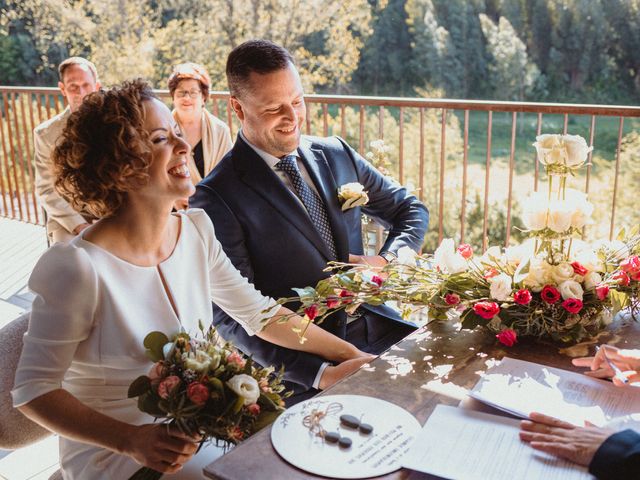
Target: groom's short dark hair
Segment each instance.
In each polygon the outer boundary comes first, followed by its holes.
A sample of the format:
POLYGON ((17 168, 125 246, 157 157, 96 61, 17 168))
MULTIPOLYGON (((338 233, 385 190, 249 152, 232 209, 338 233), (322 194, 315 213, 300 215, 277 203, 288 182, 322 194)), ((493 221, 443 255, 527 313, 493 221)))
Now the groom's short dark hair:
POLYGON ((260 74, 266 74, 287 68, 289 64, 295 64, 292 55, 284 48, 270 41, 258 39, 246 41, 232 50, 227 59, 226 68, 226 72, 229 90, 232 96, 239 96, 246 87, 250 74, 254 72, 260 74))

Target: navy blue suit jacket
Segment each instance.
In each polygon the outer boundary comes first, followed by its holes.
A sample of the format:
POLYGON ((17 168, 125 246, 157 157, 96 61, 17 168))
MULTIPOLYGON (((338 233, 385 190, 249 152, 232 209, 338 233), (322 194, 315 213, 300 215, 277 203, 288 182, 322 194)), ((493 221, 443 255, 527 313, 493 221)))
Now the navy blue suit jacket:
MULTIPOLYGON (((293 296, 292 287, 314 286, 319 280, 329 275, 323 270, 330 259, 330 252, 301 204, 261 157, 240 136, 239 135, 234 147, 196 188, 196 194, 190 198, 190 206, 204 209, 213 221, 216 235, 233 264, 265 295, 275 298, 293 296)), ((339 137, 324 138, 302 137, 298 152, 327 209, 339 261, 347 261, 349 253, 362 254, 361 213, 366 213, 390 230, 382 251, 394 252, 407 245, 415 250, 420 249, 428 223, 428 212, 424 205, 402 187, 382 175, 339 137), (360 182, 368 193, 370 199, 367 205, 342 212, 337 193, 338 187, 351 182, 360 182)), ((262 365, 285 365, 285 379, 298 384, 298 391, 308 390, 324 360, 318 356, 279 347, 247 334, 240 325, 214 305, 214 324, 223 337, 233 342, 262 365)), ((343 311, 326 318, 320 326, 343 338, 346 334, 346 319, 343 311)), ((400 320, 394 311, 384 306, 367 308, 387 317, 400 320)))
POLYGON ((628 429, 612 435, 603 443, 597 451, 589 467, 589 471, 599 479, 604 480, 628 480, 640 478, 640 434, 634 430, 628 429))

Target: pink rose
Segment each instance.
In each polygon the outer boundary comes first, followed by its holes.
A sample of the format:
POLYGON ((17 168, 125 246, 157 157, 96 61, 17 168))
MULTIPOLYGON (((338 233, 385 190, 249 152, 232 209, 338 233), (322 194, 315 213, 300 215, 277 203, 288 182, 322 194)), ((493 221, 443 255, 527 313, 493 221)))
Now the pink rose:
POLYGON ((173 375, 167 377, 163 380, 162 380, 158 386, 158 394, 162 399, 167 399, 174 390, 178 387, 181 382, 178 376, 173 375))
POLYGON ((259 415, 261 410, 260 406, 256 403, 253 403, 247 406, 247 408, 248 412, 252 415, 254 416, 258 416, 259 415))
POLYGON ((199 382, 193 382, 187 386, 187 396, 194 404, 199 405, 204 405, 207 401, 210 395, 208 388, 203 384, 199 382))
POLYGON ((484 301, 482 302, 477 302, 473 307, 475 313, 485 319, 490 319, 497 315, 500 311, 500 308, 497 303, 493 302, 484 301))
POLYGON ((326 298, 326 306, 328 309, 332 309, 340 305, 340 301, 337 297, 333 296, 326 298))
POLYGON ((155 363, 154 364, 149 371, 148 375, 147 375, 151 381, 154 381, 159 379, 163 377, 164 365, 162 361, 155 363))
POLYGON ((610 288, 608 285, 604 284, 598 284, 595 289, 597 297, 599 300, 603 301, 608 295, 610 288))
POLYGON ((561 297, 560 292, 554 287, 550 285, 545 285, 540 294, 543 301, 549 304, 553 304, 557 302, 561 297))
POLYGON ((261 378, 259 382, 259 386, 261 390, 262 391, 266 393, 272 393, 272 389, 269 385, 269 382, 267 378, 261 378))
POLYGON ((499 342, 508 347, 513 346, 517 341, 517 333, 512 329, 506 329, 495 335, 499 342))
POLYGON ((526 305, 530 303, 532 299, 532 296, 529 290, 525 289, 519 289, 514 295, 514 302, 520 305, 526 305))
POLYGON ((240 368, 244 368, 246 361, 238 352, 232 352, 227 358, 227 362, 230 364, 235 364, 240 368))
POLYGON ((583 266, 583 265, 576 261, 577 262, 570 263, 573 268, 575 274, 578 275, 583 276, 587 275, 588 271, 588 269, 583 266))
POLYGON ((629 257, 623 261, 620 265, 620 269, 630 274, 634 274, 640 272, 640 258, 635 255, 629 257))
POLYGON ((613 275, 613 279, 621 286, 628 286, 630 283, 630 278, 626 273, 622 271, 618 271, 613 275))
POLYGON ((444 300, 447 305, 452 305, 450 306, 456 305, 460 303, 460 296, 454 293, 448 293, 444 296, 444 300))
POLYGON ((458 254, 459 252, 463 258, 468 259, 472 257, 473 255, 473 251, 472 247, 468 244, 460 244, 457 250, 458 254))
POLYGON ((375 275, 374 275, 371 280, 378 285, 378 287, 382 286, 382 285, 384 281, 381 276, 375 275))
POLYGON ((569 298, 562 302, 562 305, 564 309, 570 313, 575 314, 577 314, 583 307, 583 303, 581 300, 574 298, 569 298))
POLYGON ((230 440, 233 441, 237 441, 241 440, 244 436, 243 432, 242 431, 239 426, 229 426, 227 430, 227 434, 230 440))
POLYGON ((317 305, 313 304, 314 305, 311 305, 305 309, 304 310, 305 315, 309 318, 310 321, 313 321, 314 319, 318 314, 318 309, 317 305))

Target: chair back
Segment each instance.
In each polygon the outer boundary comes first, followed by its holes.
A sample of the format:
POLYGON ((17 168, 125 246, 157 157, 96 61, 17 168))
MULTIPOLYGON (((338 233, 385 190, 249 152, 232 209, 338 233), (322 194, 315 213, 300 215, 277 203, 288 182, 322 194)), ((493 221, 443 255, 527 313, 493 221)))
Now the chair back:
POLYGON ((11 394, 14 384, 15 371, 22 351, 24 334, 27 330, 29 319, 29 313, 27 312, 1 329, 0 330, 0 344, 2 348, 0 352, 0 402, 0 449, 14 450, 31 444, 52 434, 52 433, 37 424, 26 417, 19 411, 13 407, 11 394))

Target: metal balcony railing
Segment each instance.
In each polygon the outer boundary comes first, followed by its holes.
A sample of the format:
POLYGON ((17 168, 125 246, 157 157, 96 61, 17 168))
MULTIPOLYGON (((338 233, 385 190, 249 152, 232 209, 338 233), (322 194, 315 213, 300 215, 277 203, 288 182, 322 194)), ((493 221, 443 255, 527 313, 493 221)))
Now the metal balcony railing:
MULTIPOLYGON (((597 188, 600 209, 606 212, 595 227, 587 227, 596 234, 612 237, 620 225, 639 222, 640 218, 617 218, 623 137, 640 126, 640 107, 430 99, 316 95, 307 95, 306 133, 319 136, 340 135, 362 154, 366 153, 372 140, 383 139, 391 146, 391 173, 401 183, 410 186, 431 211, 431 243, 426 248, 431 248, 445 236, 464 243, 475 231, 478 247, 484 248, 497 238, 507 246, 512 239, 515 207, 523 192, 538 189, 541 173, 531 144, 540 133, 566 133, 581 134, 595 147, 594 154, 602 159, 597 165, 588 165, 582 176, 571 180, 587 193, 593 190, 594 168, 598 168, 600 179, 597 188)), ((64 109, 64 100, 56 88, 0 87, 2 124, 0 131, 0 215, 32 223, 44 223, 34 188, 33 133, 34 127, 64 109)), ((213 92, 208 107, 212 113, 228 122, 233 136, 240 126, 228 106, 228 92, 213 92)), ((157 94, 170 105, 170 99, 167 90, 157 90, 157 94)))

